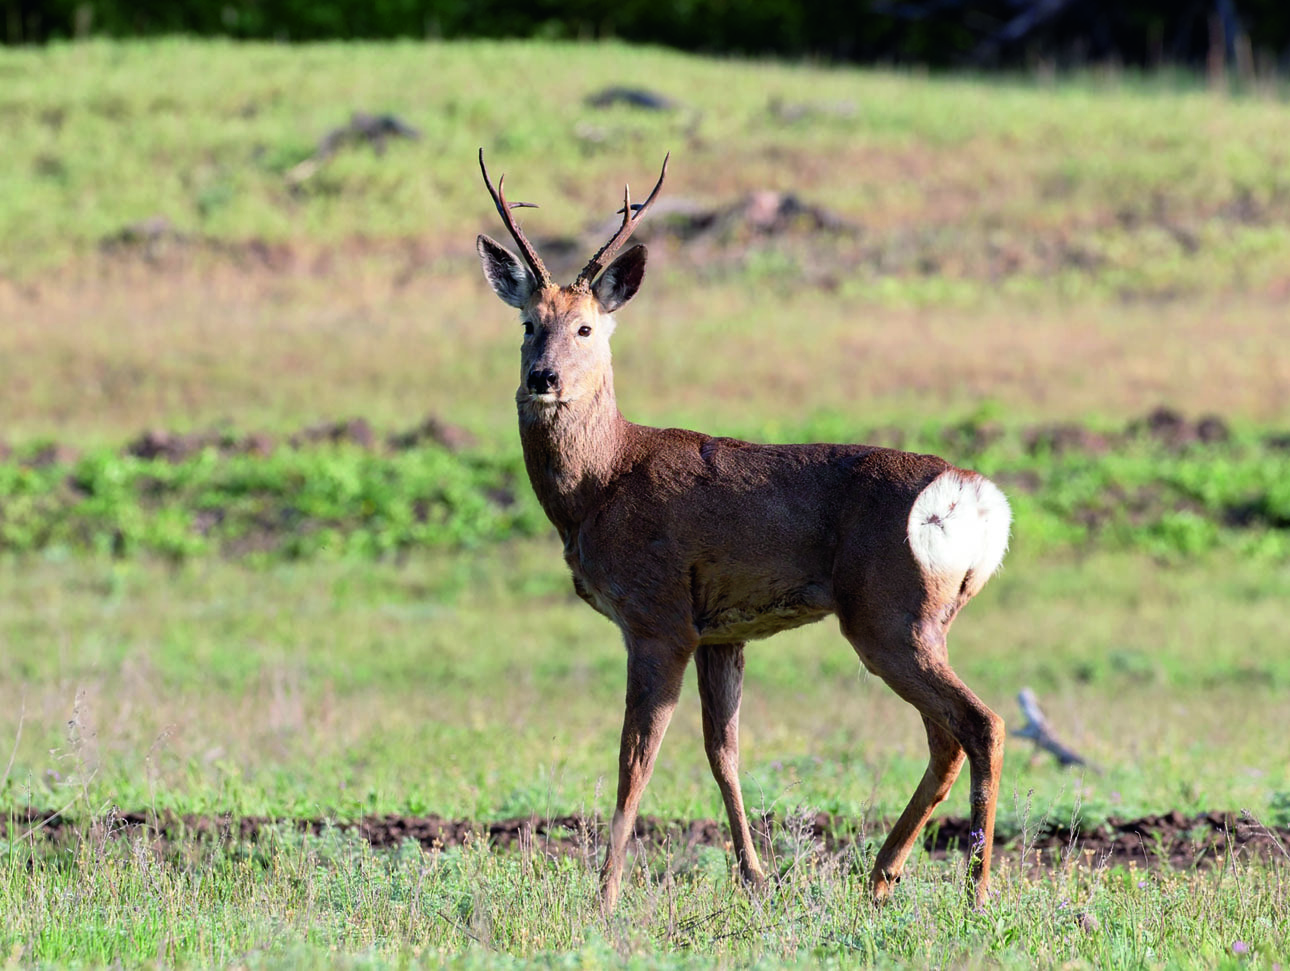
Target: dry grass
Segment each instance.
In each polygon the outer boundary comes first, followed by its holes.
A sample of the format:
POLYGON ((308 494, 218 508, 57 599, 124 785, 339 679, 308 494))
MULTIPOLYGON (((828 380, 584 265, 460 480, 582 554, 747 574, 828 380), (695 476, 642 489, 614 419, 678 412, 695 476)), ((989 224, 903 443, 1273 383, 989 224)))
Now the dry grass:
MULTIPOLYGON (((1238 419, 1276 423, 1290 418, 1290 356, 1284 354, 1285 306, 1279 300, 1253 297, 1129 303, 1100 299, 1072 303, 977 300, 972 307, 902 306, 797 288, 764 287, 738 280, 697 281, 677 253, 657 258, 642 296, 623 314, 616 342, 620 404, 636 420, 752 435, 786 435, 819 412, 853 416, 856 433, 882 423, 960 417, 987 402, 1024 421, 1094 416, 1119 419, 1165 403, 1191 414, 1214 411, 1238 419)), ((292 272, 219 265, 159 270, 140 265, 117 267, 106 278, 54 279, 0 295, 0 358, 16 365, 0 387, 0 408, 10 442, 49 437, 81 443, 115 443, 148 427, 204 427, 228 421, 243 429, 284 430, 324 418, 362 415, 382 427, 403 427, 429 412, 475 430, 488 443, 510 445, 519 343, 513 312, 498 304, 478 275, 467 240, 454 253, 403 280, 400 257, 364 257, 315 272, 308 261, 292 272)))

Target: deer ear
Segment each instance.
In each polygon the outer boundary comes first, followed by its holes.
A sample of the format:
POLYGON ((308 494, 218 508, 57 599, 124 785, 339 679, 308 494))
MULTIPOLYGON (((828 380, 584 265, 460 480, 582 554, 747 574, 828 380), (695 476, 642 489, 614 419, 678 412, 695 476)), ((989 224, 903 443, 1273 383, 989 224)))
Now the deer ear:
POLYGON ((530 271, 509 251, 487 236, 480 234, 477 239, 477 248, 485 277, 496 294, 507 304, 516 308, 524 307, 537 285, 530 271))
POLYGON ((593 286, 593 293, 605 311, 611 313, 622 307, 634 297, 643 280, 647 258, 646 245, 638 244, 617 258, 602 274, 593 286))

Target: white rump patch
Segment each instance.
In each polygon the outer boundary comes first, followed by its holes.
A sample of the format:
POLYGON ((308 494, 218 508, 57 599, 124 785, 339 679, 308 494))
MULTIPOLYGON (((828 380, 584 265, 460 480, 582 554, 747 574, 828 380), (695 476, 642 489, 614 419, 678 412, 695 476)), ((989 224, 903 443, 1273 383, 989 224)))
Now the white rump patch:
POLYGON ((1011 512, 1005 496, 993 483, 979 474, 952 469, 939 475, 917 497, 911 510, 907 526, 910 548, 915 558, 929 575, 958 584, 966 581, 966 593, 974 596, 1001 564, 1009 539, 1011 512))

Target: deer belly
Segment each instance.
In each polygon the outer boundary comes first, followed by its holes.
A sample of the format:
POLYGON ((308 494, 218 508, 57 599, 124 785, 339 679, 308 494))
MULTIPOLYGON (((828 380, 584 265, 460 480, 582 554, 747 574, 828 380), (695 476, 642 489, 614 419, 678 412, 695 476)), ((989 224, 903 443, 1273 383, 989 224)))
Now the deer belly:
POLYGON ((805 589, 774 600, 733 605, 718 605, 702 612, 696 611, 696 623, 702 643, 729 643, 765 638, 782 631, 818 621, 832 612, 821 590, 805 589))

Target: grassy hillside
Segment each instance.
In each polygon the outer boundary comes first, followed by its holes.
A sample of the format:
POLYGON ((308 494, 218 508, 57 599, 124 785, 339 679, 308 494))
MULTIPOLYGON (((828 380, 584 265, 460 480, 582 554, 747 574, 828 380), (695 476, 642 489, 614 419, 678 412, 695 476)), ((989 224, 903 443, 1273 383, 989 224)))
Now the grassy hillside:
POLYGON ((920 226, 1014 243, 1066 233, 1102 243, 1109 257, 1150 276, 1198 255, 1171 251, 1170 226, 1200 234, 1201 257, 1212 237, 1268 264, 1288 245, 1283 221, 1290 207, 1290 120, 1278 98, 1224 99, 1187 80, 1090 77, 1056 86, 706 59, 628 46, 500 43, 273 46, 168 40, 142 43, 92 43, 0 52, 8 163, 0 229, 8 244, 5 269, 48 262, 92 245, 131 222, 162 214, 180 230, 228 241, 337 241, 427 237, 460 248, 489 213, 481 201, 473 154, 482 144, 518 190, 547 207, 531 220, 546 233, 567 233, 583 220, 606 218, 624 177, 643 184, 667 148, 675 152, 671 194, 713 197, 759 188, 790 189, 820 199, 879 234, 920 226), (419 143, 392 141, 384 156, 366 150, 344 151, 316 178, 294 191, 283 176, 353 111, 394 112, 422 133, 419 143), (593 108, 586 96, 614 83, 645 86, 677 103, 671 112, 593 108))
POLYGON ((626 179, 644 191, 667 149, 674 153, 665 199, 640 234, 652 244, 651 277, 618 331, 620 401, 631 418, 659 423, 710 423, 720 430, 775 437, 813 417, 844 415, 861 425, 972 415, 986 399, 1017 418, 1124 418, 1159 405, 1281 423, 1290 413, 1290 357, 1280 352, 1290 275, 1290 117, 1277 97, 1223 98, 1182 80, 1085 77, 1052 85, 705 59, 623 46, 471 43, 284 47, 172 41, 0 50, 0 115, 6 130, 6 164, 0 174, 0 357, 23 364, 0 385, 5 440, 118 444, 146 427, 206 428, 230 420, 240 431, 277 431, 355 414, 388 428, 411 424, 429 411, 496 443, 510 442, 516 350, 513 316, 481 285, 472 246, 476 232, 502 233, 479 179, 474 152, 482 145, 514 196, 542 203, 524 219, 559 271, 569 273, 596 244, 626 179), (728 212, 755 190, 789 193, 838 221, 837 232, 794 219, 764 231, 735 215, 721 231, 684 239, 685 213, 728 212), (422 137, 342 147, 315 171, 300 168, 326 133, 358 111, 395 113, 422 137), (589 107, 585 96, 613 83, 644 85, 678 102, 671 112, 589 107))

